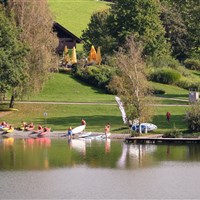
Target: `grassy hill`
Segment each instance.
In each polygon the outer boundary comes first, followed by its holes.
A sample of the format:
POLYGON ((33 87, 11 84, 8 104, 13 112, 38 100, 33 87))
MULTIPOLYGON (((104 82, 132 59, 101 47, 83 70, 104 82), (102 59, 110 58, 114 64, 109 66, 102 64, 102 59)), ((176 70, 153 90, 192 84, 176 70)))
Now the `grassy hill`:
POLYGON ((90 18, 94 11, 96 11, 106 9, 109 7, 109 4, 102 1, 92 0, 48 0, 50 8, 53 13, 55 17, 55 21, 56 21, 62 25, 70 31, 79 37, 81 36, 82 32, 87 26, 90 20, 90 18))
POLYGON ((114 96, 112 95, 106 94, 103 90, 95 88, 86 84, 75 79, 70 75, 69 74, 53 73, 47 84, 44 87, 42 91, 38 94, 30 97, 28 100, 33 101, 44 101, 65 102, 114 102, 114 96))

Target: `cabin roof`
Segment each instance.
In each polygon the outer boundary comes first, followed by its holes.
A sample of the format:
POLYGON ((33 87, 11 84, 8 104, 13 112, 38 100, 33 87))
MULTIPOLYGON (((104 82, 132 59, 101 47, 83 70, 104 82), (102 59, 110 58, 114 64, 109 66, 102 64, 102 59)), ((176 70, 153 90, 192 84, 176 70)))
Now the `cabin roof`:
POLYGON ((57 32, 59 32, 60 29, 62 32, 63 32, 76 40, 76 43, 81 43, 81 39, 68 30, 57 22, 54 22, 53 25, 53 30, 57 32))

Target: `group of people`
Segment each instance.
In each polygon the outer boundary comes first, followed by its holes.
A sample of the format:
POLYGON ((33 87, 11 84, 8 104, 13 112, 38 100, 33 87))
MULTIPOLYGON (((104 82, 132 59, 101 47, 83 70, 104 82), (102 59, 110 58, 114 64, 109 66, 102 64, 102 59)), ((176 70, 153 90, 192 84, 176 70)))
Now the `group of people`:
POLYGON ((35 128, 34 130, 35 126, 33 122, 30 122, 28 125, 26 122, 22 121, 21 123, 21 127, 19 128, 20 130, 29 131, 33 131, 33 133, 46 132, 51 129, 45 126, 43 127, 42 125, 38 124, 36 131, 35 128))
POLYGON ((28 125, 26 122, 22 121, 21 124, 21 125, 20 129, 23 130, 30 131, 28 130, 33 130, 34 128, 35 127, 33 122, 30 122, 28 125))
MULTIPOLYGON (((70 126, 67 130, 67 134, 69 139, 73 138, 72 137, 72 133, 73 135, 72 131, 72 127, 70 126)), ((86 122, 83 118, 81 121, 81 125, 85 125, 86 127, 86 122)), ((84 130, 83 131, 84 133, 84 130)))
MULTIPOLYGON (((109 122, 105 125, 104 131, 106 138, 110 132, 110 127, 111 127, 109 122)), ((71 139, 73 134, 72 127, 70 126, 67 130, 67 134, 69 139, 71 139)), ((85 120, 83 118, 81 121, 81 125, 86 125, 87 124, 85 120)), ((83 131, 82 134, 84 131, 83 129, 83 131)))

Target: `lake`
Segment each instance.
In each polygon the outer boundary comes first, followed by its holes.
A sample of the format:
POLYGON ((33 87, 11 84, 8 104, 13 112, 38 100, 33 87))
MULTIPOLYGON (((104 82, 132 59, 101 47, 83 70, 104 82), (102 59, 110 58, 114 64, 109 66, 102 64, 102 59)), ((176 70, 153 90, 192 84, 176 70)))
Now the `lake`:
POLYGON ((0 195, 1 199, 81 199, 198 199, 200 195, 198 180, 200 176, 200 146, 196 144, 180 145, 126 144, 122 141, 116 140, 82 140, 74 139, 69 141, 65 138, 60 139, 40 138, 35 139, 31 138, 24 139, 4 138, 0 138, 0 195))

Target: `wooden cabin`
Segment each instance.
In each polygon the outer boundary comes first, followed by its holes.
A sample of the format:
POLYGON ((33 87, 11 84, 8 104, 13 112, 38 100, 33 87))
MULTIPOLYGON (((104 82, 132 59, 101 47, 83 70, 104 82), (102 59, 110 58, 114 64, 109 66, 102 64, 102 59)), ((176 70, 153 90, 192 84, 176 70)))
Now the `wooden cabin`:
POLYGON ((56 53, 60 55, 62 55, 62 54, 64 50, 65 45, 66 47, 67 45, 68 49, 72 49, 75 45, 75 48, 77 43, 81 43, 81 39, 75 35, 58 23, 56 22, 54 22, 53 25, 53 32, 56 32, 57 34, 58 40, 59 38, 59 43, 57 48, 56 49, 56 53))

